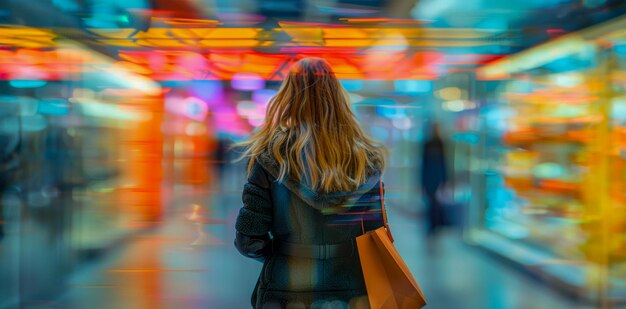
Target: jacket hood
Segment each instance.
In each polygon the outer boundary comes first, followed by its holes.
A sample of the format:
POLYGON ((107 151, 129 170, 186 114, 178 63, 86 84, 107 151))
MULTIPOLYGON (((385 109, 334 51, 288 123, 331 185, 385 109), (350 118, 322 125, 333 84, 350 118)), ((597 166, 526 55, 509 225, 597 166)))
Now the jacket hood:
POLYGON ((381 178, 381 171, 377 169, 368 171, 368 177, 365 183, 360 186, 356 191, 350 192, 319 193, 303 182, 288 178, 283 180, 279 180, 279 175, 280 167, 271 154, 264 153, 256 158, 257 162, 274 178, 309 205, 317 209, 321 210, 335 206, 352 204, 377 185, 381 178))

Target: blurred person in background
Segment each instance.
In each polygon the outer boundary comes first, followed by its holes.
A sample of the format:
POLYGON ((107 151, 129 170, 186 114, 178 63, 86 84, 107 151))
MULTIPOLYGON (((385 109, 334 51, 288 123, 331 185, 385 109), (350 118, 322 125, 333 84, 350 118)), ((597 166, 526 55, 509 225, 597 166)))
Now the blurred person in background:
POLYGON ((231 148, 233 144, 233 140, 229 137, 219 137, 217 143, 215 154, 215 158, 217 162, 218 171, 220 179, 224 176, 226 168, 230 159, 231 148))
POLYGON ((380 201, 382 189, 381 175, 384 168, 385 147, 364 134, 350 108, 349 97, 325 60, 318 58, 305 58, 294 64, 276 96, 271 99, 267 111, 265 124, 246 142, 239 144, 244 147, 243 158, 248 158, 248 183, 244 186, 243 205, 237 219, 235 245, 243 255, 263 262, 263 267, 252 297, 253 308, 315 308, 327 305, 343 308, 369 308, 366 291, 355 239, 363 233, 384 226, 380 201))
POLYGON ((448 180, 446 164, 446 154, 444 144, 438 123, 431 123, 429 130, 429 137, 425 140, 422 150, 422 161, 420 178, 423 193, 425 197, 426 203, 428 226, 427 224, 427 235, 430 241, 445 224, 445 210, 440 200, 440 190, 443 190, 448 180))

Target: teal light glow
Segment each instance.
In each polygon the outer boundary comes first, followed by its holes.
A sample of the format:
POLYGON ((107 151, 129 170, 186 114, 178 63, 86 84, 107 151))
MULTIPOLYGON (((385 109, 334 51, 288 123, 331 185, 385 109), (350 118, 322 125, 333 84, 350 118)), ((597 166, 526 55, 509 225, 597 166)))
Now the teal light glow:
POLYGON ((80 5, 74 0, 52 0, 53 5, 57 6, 57 7, 66 12, 72 12, 76 11, 80 9, 80 5))
POLYGON ((11 80, 9 83, 12 87, 17 88, 37 88, 45 86, 48 82, 44 80, 11 80))
POLYGON ((70 110, 70 105, 68 101, 64 99, 57 99, 54 98, 50 99, 44 99, 38 102, 37 109, 37 114, 54 115, 67 115, 70 110))
POLYGON ((48 122, 44 116, 40 115, 34 115, 30 116, 26 116, 21 118, 21 130, 24 132, 34 132, 41 131, 47 128, 48 124, 48 122))
POLYGON ((452 136, 453 139, 458 142, 467 144, 474 145, 478 144, 480 138, 477 133, 467 132, 457 132, 459 133, 454 133, 452 136))
POLYGON ((621 98, 613 100, 611 115, 613 119, 618 120, 626 120, 626 98, 621 98))
POLYGON ((387 129, 383 127, 375 126, 374 126, 370 128, 371 136, 380 141, 384 141, 388 139, 389 137, 389 133, 387 129))
POLYGON ((547 162, 539 164, 533 169, 533 173, 535 177, 544 179, 557 178, 563 177, 565 175, 565 171, 564 167, 556 163, 547 162))

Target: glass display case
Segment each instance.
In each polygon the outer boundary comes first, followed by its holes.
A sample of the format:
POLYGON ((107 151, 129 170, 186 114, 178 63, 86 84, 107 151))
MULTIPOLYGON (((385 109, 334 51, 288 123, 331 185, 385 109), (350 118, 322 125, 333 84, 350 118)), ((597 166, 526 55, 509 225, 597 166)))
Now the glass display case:
POLYGON ((626 151, 625 134, 626 115, 625 76, 626 56, 626 18, 621 18, 570 34, 484 66, 477 73, 477 86, 480 90, 480 141, 474 148, 472 185, 475 192, 470 217, 469 239, 518 263, 572 293, 598 303, 626 301, 626 151))

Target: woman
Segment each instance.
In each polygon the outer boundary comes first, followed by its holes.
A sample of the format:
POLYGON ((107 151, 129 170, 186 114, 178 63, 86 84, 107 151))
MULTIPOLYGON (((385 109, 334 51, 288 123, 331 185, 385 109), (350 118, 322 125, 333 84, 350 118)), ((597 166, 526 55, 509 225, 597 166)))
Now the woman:
POLYGON ((380 202, 381 173, 384 167, 384 147, 364 134, 350 108, 348 96, 325 60, 317 58, 307 58, 299 61, 291 69, 276 95, 269 103, 264 125, 245 144, 244 157, 248 158, 248 182, 244 187, 242 208, 237 219, 235 245, 243 255, 263 262, 263 267, 252 297, 253 308, 315 308, 332 303, 333 308, 369 308, 355 238, 367 231, 383 226, 380 202))

